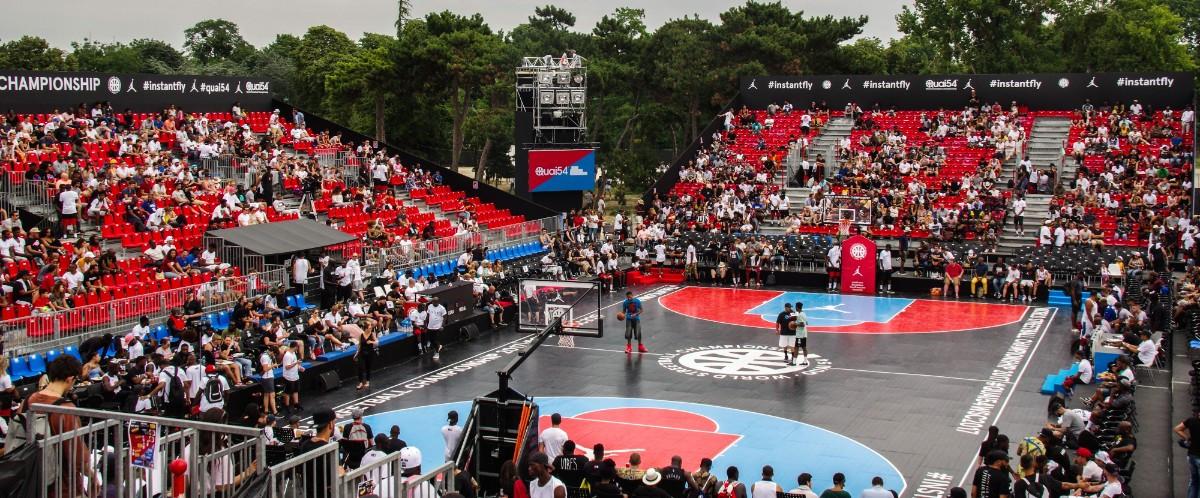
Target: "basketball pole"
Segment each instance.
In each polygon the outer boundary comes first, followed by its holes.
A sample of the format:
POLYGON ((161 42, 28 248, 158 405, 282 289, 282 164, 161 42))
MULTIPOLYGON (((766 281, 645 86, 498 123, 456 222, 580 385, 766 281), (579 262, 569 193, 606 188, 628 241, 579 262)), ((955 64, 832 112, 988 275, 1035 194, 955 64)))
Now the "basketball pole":
MULTIPOLYGON (((563 330, 563 319, 564 315, 555 318, 553 322, 535 336, 532 342, 504 367, 496 372, 499 378, 499 392, 508 392, 510 380, 515 372, 527 359, 535 351, 552 335, 561 334, 563 330)), ((588 294, 584 293, 573 301, 568 308, 573 308, 581 302, 588 294)), ((601 331, 603 327, 602 309, 597 309, 597 318, 601 331)))
POLYGON ((517 353, 517 356, 504 367, 496 372, 499 378, 499 391, 504 392, 508 391, 510 381, 514 372, 525 362, 528 357, 552 335, 559 333, 562 329, 562 316, 554 318, 554 322, 536 335, 532 343, 523 350, 517 353))

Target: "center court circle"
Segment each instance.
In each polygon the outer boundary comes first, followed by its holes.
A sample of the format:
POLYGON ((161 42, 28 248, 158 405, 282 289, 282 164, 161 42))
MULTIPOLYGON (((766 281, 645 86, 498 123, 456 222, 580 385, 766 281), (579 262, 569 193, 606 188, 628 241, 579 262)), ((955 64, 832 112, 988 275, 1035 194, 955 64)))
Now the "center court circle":
MULTIPOLYGON (((694 470, 701 458, 712 458, 719 475, 730 465, 737 465, 744 475, 754 475, 763 464, 773 465, 779 482, 793 483, 800 472, 807 472, 827 482, 836 471, 847 474, 847 489, 867 489, 873 476, 882 476, 887 487, 903 493, 906 483, 896 466, 878 452, 851 438, 813 425, 772 415, 706 404, 638 398, 596 397, 538 397, 541 428, 549 427, 549 414, 558 413, 563 417, 562 427, 584 455, 597 443, 604 443, 608 455, 623 467, 633 451, 641 454, 643 468, 666 466, 674 455, 682 456, 686 469, 694 470)), ((418 447, 431 466, 442 459, 445 447, 440 430, 450 409, 465 417, 471 410, 470 400, 366 415, 364 420, 378 432, 384 432, 394 424, 401 428, 400 436, 411 446, 418 447)))
POLYGON ((774 347, 758 345, 714 345, 682 349, 660 356, 657 361, 659 365, 673 372, 694 377, 707 377, 715 379, 749 380, 754 381, 781 380, 823 373, 831 368, 831 362, 819 355, 811 354, 807 356, 808 364, 792 365, 785 361, 783 352, 774 347))

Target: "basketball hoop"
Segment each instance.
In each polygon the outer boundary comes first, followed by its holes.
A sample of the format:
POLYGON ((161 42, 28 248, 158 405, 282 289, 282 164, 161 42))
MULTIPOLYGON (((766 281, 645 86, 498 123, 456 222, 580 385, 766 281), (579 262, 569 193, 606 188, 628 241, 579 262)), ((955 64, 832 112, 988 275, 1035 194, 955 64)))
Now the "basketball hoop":
POLYGON ((574 348, 575 345, 573 336, 567 335, 559 335, 557 346, 565 348, 574 348))

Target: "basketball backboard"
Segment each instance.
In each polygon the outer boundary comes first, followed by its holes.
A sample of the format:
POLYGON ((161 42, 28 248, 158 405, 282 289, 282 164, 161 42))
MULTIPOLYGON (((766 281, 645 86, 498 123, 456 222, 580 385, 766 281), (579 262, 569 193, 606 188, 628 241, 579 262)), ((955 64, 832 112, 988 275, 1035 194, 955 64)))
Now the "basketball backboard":
POLYGON ((599 313, 601 302, 601 292, 599 282, 583 282, 527 279, 519 281, 518 304, 518 330, 524 332, 541 332, 559 316, 563 318, 562 335, 589 337, 601 337, 603 320, 599 313))

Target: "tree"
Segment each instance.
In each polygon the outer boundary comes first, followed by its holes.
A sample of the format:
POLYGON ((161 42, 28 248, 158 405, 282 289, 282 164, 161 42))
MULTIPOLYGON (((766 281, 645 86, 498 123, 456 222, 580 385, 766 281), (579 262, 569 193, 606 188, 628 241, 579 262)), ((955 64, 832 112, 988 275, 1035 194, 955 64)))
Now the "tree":
POLYGON ((888 62, 887 51, 880 39, 872 37, 859 39, 849 44, 843 44, 838 49, 843 71, 852 74, 879 74, 890 73, 888 62))
MULTIPOLYGON (((834 73, 844 71, 838 48, 843 43, 858 35, 867 21, 866 17, 852 18, 848 17, 836 18, 829 16, 806 18, 801 10, 794 12, 780 3, 759 3, 752 0, 741 6, 732 8, 720 15, 722 22, 718 29, 719 49, 723 63, 718 66, 721 87, 728 89, 736 88, 741 76, 771 74, 834 73)), ((732 97, 730 92, 718 99, 724 101, 732 97)))
POLYGON ((424 22, 428 35, 420 40, 423 44, 413 48, 416 61, 424 69, 422 77, 437 85, 430 88, 434 93, 443 96, 451 118, 451 165, 457 167, 464 143, 463 127, 474 100, 481 95, 481 90, 494 82, 502 72, 507 72, 514 61, 504 59, 503 39, 491 31, 478 13, 468 18, 448 11, 428 14, 424 22))
POLYGON ((653 61, 656 87, 663 101, 674 103, 676 108, 684 111, 682 123, 686 123, 685 144, 692 141, 699 135, 701 118, 712 113, 708 111, 713 98, 715 83, 714 72, 718 42, 716 28, 711 22, 696 17, 668 21, 651 36, 648 60, 653 61))
POLYGON ((557 56, 569 49, 581 49, 581 44, 587 37, 569 30, 575 26, 576 20, 575 16, 568 11, 557 6, 549 5, 535 8, 535 15, 528 17, 528 22, 514 28, 510 37, 513 45, 520 56, 535 56, 550 55, 557 56))
POLYGON ((935 58, 932 67, 942 70, 957 68, 970 72, 1024 72, 1053 68, 1057 60, 1050 42, 1054 36, 1046 22, 1064 9, 1063 0, 914 0, 912 7, 906 5, 896 17, 898 29, 908 37, 918 40, 919 45, 935 48, 935 58))
POLYGON ((142 60, 142 71, 152 73, 166 73, 178 69, 184 62, 184 55, 178 50, 167 43, 160 40, 142 38, 131 41, 128 46, 142 60))
POLYGON ((398 39, 402 37, 404 24, 407 22, 411 15, 411 0, 397 0, 398 13, 397 18, 394 24, 398 39))
POLYGON ((1192 70, 1196 68, 1196 63, 1184 42, 1186 38, 1184 19, 1163 4, 1154 0, 1115 0, 1106 4, 1071 12, 1056 20, 1057 31, 1061 33, 1064 69, 1072 71, 1131 71, 1192 70))
POLYGON ((240 63, 252 55, 254 51, 253 47, 241 36, 239 28, 235 23, 221 19, 210 19, 199 22, 184 31, 185 39, 184 46, 195 60, 202 64, 206 64, 226 60, 240 63))
POLYGON ((273 42, 257 51, 246 63, 250 73, 271 80, 273 85, 272 92, 290 102, 290 97, 294 92, 294 84, 297 72, 295 60, 296 53, 301 42, 300 38, 290 34, 282 34, 277 36, 273 42))
POLYGON ((162 41, 149 39, 137 39, 126 45, 121 43, 105 44, 86 39, 82 42, 72 42, 72 51, 67 57, 67 65, 74 69, 86 71, 147 73, 169 73, 177 70, 184 64, 184 57, 180 52, 162 41))
POLYGON ((340 61, 355 58, 358 47, 350 38, 340 31, 325 25, 310 27, 294 49, 293 56, 296 66, 296 76, 293 83, 295 103, 304 108, 336 115, 336 110, 324 107, 326 92, 326 76, 333 72, 335 65, 340 61))
POLYGON ((24 36, 19 39, 0 44, 0 67, 7 69, 35 71, 59 71, 67 69, 66 56, 62 50, 51 47, 44 38, 30 36, 24 36))
POLYGON ((395 48, 396 39, 378 34, 366 34, 360 44, 360 49, 353 52, 351 56, 335 62, 332 71, 325 77, 326 109, 351 109, 356 102, 371 102, 375 139, 386 143, 385 116, 385 102, 390 90, 390 83, 396 80, 396 72, 393 63, 392 52, 395 48))

